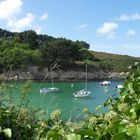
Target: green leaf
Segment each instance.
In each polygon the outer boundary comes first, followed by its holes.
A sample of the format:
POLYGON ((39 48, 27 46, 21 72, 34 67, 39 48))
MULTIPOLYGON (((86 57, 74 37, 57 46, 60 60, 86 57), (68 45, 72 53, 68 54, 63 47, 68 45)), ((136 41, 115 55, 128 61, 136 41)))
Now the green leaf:
POLYGON ((139 140, 140 136, 140 124, 136 125, 134 130, 134 134, 137 140, 139 140))
POLYGON ((140 116, 140 103, 136 106, 135 110, 138 117, 140 116))
POLYGON ((120 126, 120 121, 119 120, 114 122, 113 122, 107 125, 106 130, 106 132, 110 132, 108 133, 112 134, 115 132, 118 132, 118 130, 120 126))
POLYGON ((79 134, 80 134, 82 138, 92 138, 93 139, 94 137, 94 140, 98 140, 100 136, 99 135, 99 134, 95 132, 91 129, 88 129, 84 130, 80 130, 76 133, 79 134))
POLYGON ((81 136, 80 135, 72 134, 74 133, 66 135, 65 140, 81 140, 81 136))
POLYGON ((111 134, 110 133, 106 133, 102 135, 101 140, 110 140, 111 138, 111 134))
POLYGON ((62 135, 61 135, 57 132, 53 131, 49 131, 47 134, 47 139, 51 139, 52 138, 54 140, 61 140, 62 139, 62 135))
POLYGON ((130 83, 128 85, 128 90, 133 91, 133 85, 134 84, 130 83))
POLYGON ((126 132, 120 132, 122 133, 118 133, 114 135, 111 139, 112 140, 128 140, 132 138, 125 133, 126 132))

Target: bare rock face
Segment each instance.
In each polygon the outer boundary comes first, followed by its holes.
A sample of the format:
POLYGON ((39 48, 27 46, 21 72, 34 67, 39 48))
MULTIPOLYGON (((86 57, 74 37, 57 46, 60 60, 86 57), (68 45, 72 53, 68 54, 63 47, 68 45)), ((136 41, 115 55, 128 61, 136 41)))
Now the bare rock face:
MULTIPOLYGON (((67 81, 73 80, 77 81, 80 80, 84 80, 85 78, 85 72, 78 70, 80 71, 71 71, 73 70, 67 71, 61 71, 63 70, 48 72, 48 69, 46 68, 42 70, 39 70, 38 67, 34 66, 31 67, 27 67, 29 68, 25 71, 21 71, 21 70, 7 72, 0 74, 0 80, 50 80, 53 73, 53 76, 54 80, 67 81)), ((120 79, 120 74, 116 72, 105 72, 101 70, 96 71, 94 70, 93 72, 91 71, 87 73, 87 77, 89 80, 102 79, 120 79)))
MULTIPOLYGON (((61 70, 60 77, 58 77, 62 80, 69 79, 69 80, 73 80, 77 79, 79 75, 78 76, 78 72, 70 71, 69 72, 67 71, 68 72, 62 71, 61 70)), ((80 80, 80 77, 79 78, 80 80)))
POLYGON ((110 73, 109 78, 112 79, 119 79, 121 77, 120 73, 114 72, 112 73, 110 73))

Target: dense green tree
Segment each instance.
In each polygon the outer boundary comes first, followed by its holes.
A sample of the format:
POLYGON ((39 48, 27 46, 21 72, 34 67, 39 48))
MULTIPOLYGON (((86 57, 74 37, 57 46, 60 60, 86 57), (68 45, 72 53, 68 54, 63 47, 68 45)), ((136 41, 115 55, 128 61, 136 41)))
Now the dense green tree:
POLYGON ((6 69, 6 70, 10 68, 11 66, 15 69, 19 69, 27 67, 29 65, 33 64, 37 59, 34 59, 35 56, 37 58, 37 55, 33 55, 38 51, 34 51, 30 50, 29 45, 27 44, 19 43, 19 39, 17 38, 13 38, 11 41, 7 40, 3 40, 0 44, 0 61, 1 71, 2 73, 2 69, 6 69))
POLYGON ((2 57, 3 66, 7 69, 8 69, 12 66, 15 70, 16 69, 27 66, 28 62, 27 64, 28 54, 29 52, 25 50, 22 48, 16 47, 11 48, 13 49, 7 49, 3 52, 2 57))
POLYGON ((90 51, 85 48, 82 48, 79 50, 80 54, 80 60, 83 61, 86 59, 87 60, 98 61, 100 60, 95 57, 94 56, 90 51))
POLYGON ((40 34, 39 36, 38 34, 38 38, 39 46, 40 46, 44 45, 56 39, 51 36, 45 35, 40 34))
POLYGON ((90 47, 90 45, 84 41, 76 41, 77 44, 83 48, 83 47, 87 49, 91 48, 90 47))
POLYGON ((80 54, 79 48, 80 50, 79 44, 78 46, 75 42, 74 44, 71 40, 62 39, 58 39, 60 40, 56 39, 58 40, 52 41, 46 44, 46 46, 41 47, 42 60, 47 64, 45 65, 55 64, 53 63, 64 64, 71 64, 75 62, 75 61, 80 59, 81 55, 80 54))
POLYGON ((35 31, 31 30, 27 30, 29 31, 25 31, 21 33, 20 34, 20 39, 22 42, 23 43, 29 44, 30 49, 33 49, 34 50, 38 48, 39 44, 38 36, 35 31))
POLYGON ((14 35, 15 34, 6 30, 0 29, 0 38, 8 39, 12 39, 14 35))

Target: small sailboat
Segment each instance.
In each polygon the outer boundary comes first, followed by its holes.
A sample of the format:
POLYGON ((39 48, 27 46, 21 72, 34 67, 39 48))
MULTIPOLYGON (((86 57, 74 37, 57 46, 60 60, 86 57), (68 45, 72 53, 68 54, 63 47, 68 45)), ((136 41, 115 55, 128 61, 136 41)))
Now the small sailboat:
POLYGON ((85 89, 83 89, 74 93, 73 92, 73 96, 77 98, 78 97, 86 97, 90 95, 91 93, 91 91, 88 91, 87 88, 87 64, 86 67, 86 72, 85 85, 85 89))
POLYGON ((83 89, 81 90, 74 93, 73 92, 73 96, 77 98, 78 97, 85 97, 89 96, 91 92, 86 90, 87 89, 83 89))
POLYGON ((54 88, 53 79, 53 72, 51 72, 51 78, 52 76, 51 81, 52 86, 48 88, 44 88, 40 89, 40 93, 52 93, 60 91, 59 90, 59 88, 55 87, 54 88))

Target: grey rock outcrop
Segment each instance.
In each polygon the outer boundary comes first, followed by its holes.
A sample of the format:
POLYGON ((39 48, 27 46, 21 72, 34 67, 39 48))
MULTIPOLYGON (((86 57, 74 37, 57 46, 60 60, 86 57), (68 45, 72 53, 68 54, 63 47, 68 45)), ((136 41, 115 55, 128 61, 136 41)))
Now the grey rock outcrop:
MULTIPOLYGON (((46 68, 42 70, 39 70, 38 67, 33 66, 35 67, 30 67, 25 71, 18 70, 16 71, 11 71, 8 73, 5 72, 5 73, 0 74, 0 80, 32 80, 50 80, 52 76, 51 77, 51 72, 48 72, 48 69, 46 68)), ((54 80, 66 81, 75 80, 76 81, 80 80, 84 80, 85 78, 85 72, 81 71, 71 71, 73 70, 67 71, 58 70, 56 71, 52 71, 53 73, 54 80)), ((97 70, 99 71, 91 71, 87 73, 87 77, 89 80, 102 79, 120 79, 120 74, 116 72, 105 72, 101 70, 97 70)))

